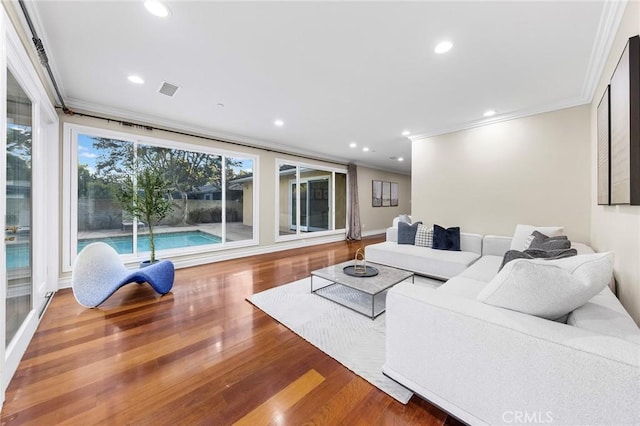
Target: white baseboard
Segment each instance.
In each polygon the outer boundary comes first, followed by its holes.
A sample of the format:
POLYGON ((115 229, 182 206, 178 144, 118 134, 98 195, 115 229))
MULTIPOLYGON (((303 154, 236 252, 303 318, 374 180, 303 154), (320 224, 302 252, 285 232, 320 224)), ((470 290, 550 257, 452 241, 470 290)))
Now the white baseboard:
POLYGON ((362 237, 367 237, 375 235, 384 234, 386 234, 386 227, 385 229, 371 230, 366 231, 362 232, 362 237))

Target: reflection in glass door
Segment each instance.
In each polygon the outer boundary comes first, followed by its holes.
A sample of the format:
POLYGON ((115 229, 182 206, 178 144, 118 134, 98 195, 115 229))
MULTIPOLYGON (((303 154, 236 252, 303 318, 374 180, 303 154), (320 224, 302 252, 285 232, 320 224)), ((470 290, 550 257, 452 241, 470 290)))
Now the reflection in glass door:
POLYGON ((7 114, 5 203, 6 207, 5 230, 6 304, 6 324, 5 347, 9 344, 33 308, 32 294, 33 290, 32 275, 32 148, 32 102, 20 86, 11 72, 7 69, 7 114))
MULTIPOLYGON (((311 180, 300 182, 300 190, 299 194, 300 206, 300 232, 307 232, 324 231, 330 229, 329 223, 330 213, 330 197, 329 180, 324 178, 323 179, 311 180)), ((296 210, 297 200, 296 183, 291 180, 290 185, 291 206, 290 213, 290 230, 297 230, 296 210)))
MULTIPOLYGON (((300 224, 301 222, 300 231, 307 231, 307 201, 306 203, 307 195, 307 186, 308 186, 306 182, 302 182, 300 185, 300 224)), ((290 194, 291 198, 290 219, 290 230, 297 230, 297 199, 298 195, 297 190, 296 192, 297 187, 296 183, 292 181, 290 194)))

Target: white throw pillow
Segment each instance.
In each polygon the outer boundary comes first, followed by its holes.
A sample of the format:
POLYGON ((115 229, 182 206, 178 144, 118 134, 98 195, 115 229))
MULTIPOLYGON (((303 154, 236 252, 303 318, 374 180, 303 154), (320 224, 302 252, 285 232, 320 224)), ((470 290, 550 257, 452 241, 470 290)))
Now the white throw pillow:
POLYGON ((416 232, 415 241, 415 246, 423 247, 432 248, 433 244, 433 226, 427 226, 420 223, 416 232))
POLYGON ((550 226, 543 227, 518 224, 516 227, 512 240, 510 248, 512 250, 525 251, 531 242, 529 238, 534 230, 542 233, 549 237, 553 237, 563 235, 564 227, 548 227, 550 226))
POLYGON ((406 214, 401 214, 393 219, 392 223, 392 227, 398 227, 398 222, 403 222, 408 224, 412 224, 412 220, 410 215, 406 214))
POLYGON ((478 300, 488 304, 548 319, 555 320, 571 312, 588 301, 607 286, 613 271, 613 252, 572 256, 556 260, 534 259, 517 259, 510 262, 489 282, 477 296, 478 300))

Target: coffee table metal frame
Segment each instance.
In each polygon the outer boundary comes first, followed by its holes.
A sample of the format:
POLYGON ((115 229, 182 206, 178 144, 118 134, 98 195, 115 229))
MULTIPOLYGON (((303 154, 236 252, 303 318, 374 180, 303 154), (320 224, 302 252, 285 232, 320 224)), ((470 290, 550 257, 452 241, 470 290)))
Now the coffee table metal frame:
POLYGON ((386 310, 386 306, 376 312, 376 297, 386 297, 386 291, 393 286, 410 278, 412 283, 414 282, 414 273, 409 271, 383 265, 367 262, 367 264, 378 269, 379 274, 373 277, 356 277, 347 275, 343 271, 343 267, 353 265, 353 261, 348 261, 317 270, 311 272, 311 293, 312 293, 345 307, 368 317, 373 320, 386 310), (322 291, 336 286, 341 286, 371 297, 371 310, 369 314, 365 305, 361 311, 355 308, 346 304, 322 291), (331 283, 330 284, 314 288, 314 278, 320 278, 331 283))

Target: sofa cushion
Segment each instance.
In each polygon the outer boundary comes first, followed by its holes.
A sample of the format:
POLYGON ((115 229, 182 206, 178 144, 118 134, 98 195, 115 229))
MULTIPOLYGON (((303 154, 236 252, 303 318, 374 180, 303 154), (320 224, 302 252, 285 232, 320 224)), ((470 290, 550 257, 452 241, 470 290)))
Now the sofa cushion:
POLYGON ((407 244, 414 245, 416 232, 418 227, 422 222, 417 222, 414 224, 408 224, 404 222, 398 222, 398 244, 407 244))
POLYGON ((497 274, 503 258, 502 256, 484 255, 474 263, 467 269, 457 276, 476 280, 484 283, 484 285, 492 280, 497 274))
POLYGON ((460 227, 451 227, 446 229, 434 223, 433 246, 434 249, 455 251, 460 251, 460 227))
POLYGON ((553 227, 542 227, 518 224, 516 227, 511 243, 510 249, 522 251, 528 248, 528 244, 527 241, 534 231, 538 231, 550 237, 562 235, 564 228, 555 226, 553 227))
POLYGON ((569 257, 557 260, 527 259, 517 259, 507 264, 478 295, 478 300, 485 303, 553 320, 560 318, 582 305, 605 288, 608 284, 613 270, 613 252, 569 257))
POLYGON ((365 256, 368 261, 407 270, 413 271, 417 274, 444 279, 450 278, 459 274, 480 257, 479 253, 463 251, 446 251, 412 245, 402 245, 387 241, 385 242, 369 245, 365 247, 365 256))
POLYGON ((416 246, 432 248, 433 244, 433 236, 434 232, 433 228, 422 224, 421 223, 418 227, 415 238, 415 244, 416 246))
POLYGON ((459 275, 450 279, 436 289, 445 293, 469 299, 476 299, 478 295, 486 285, 486 282, 459 275))
POLYGON ((550 251, 551 250, 558 250, 569 249, 571 246, 571 242, 569 241, 567 236, 562 235, 560 236, 550 237, 538 231, 533 231, 528 246, 527 250, 533 249, 550 251))
POLYGON ((573 326, 603 334, 621 338, 634 343, 640 345, 640 330, 633 320, 620 303, 608 287, 587 302, 570 313, 566 323, 573 326))

